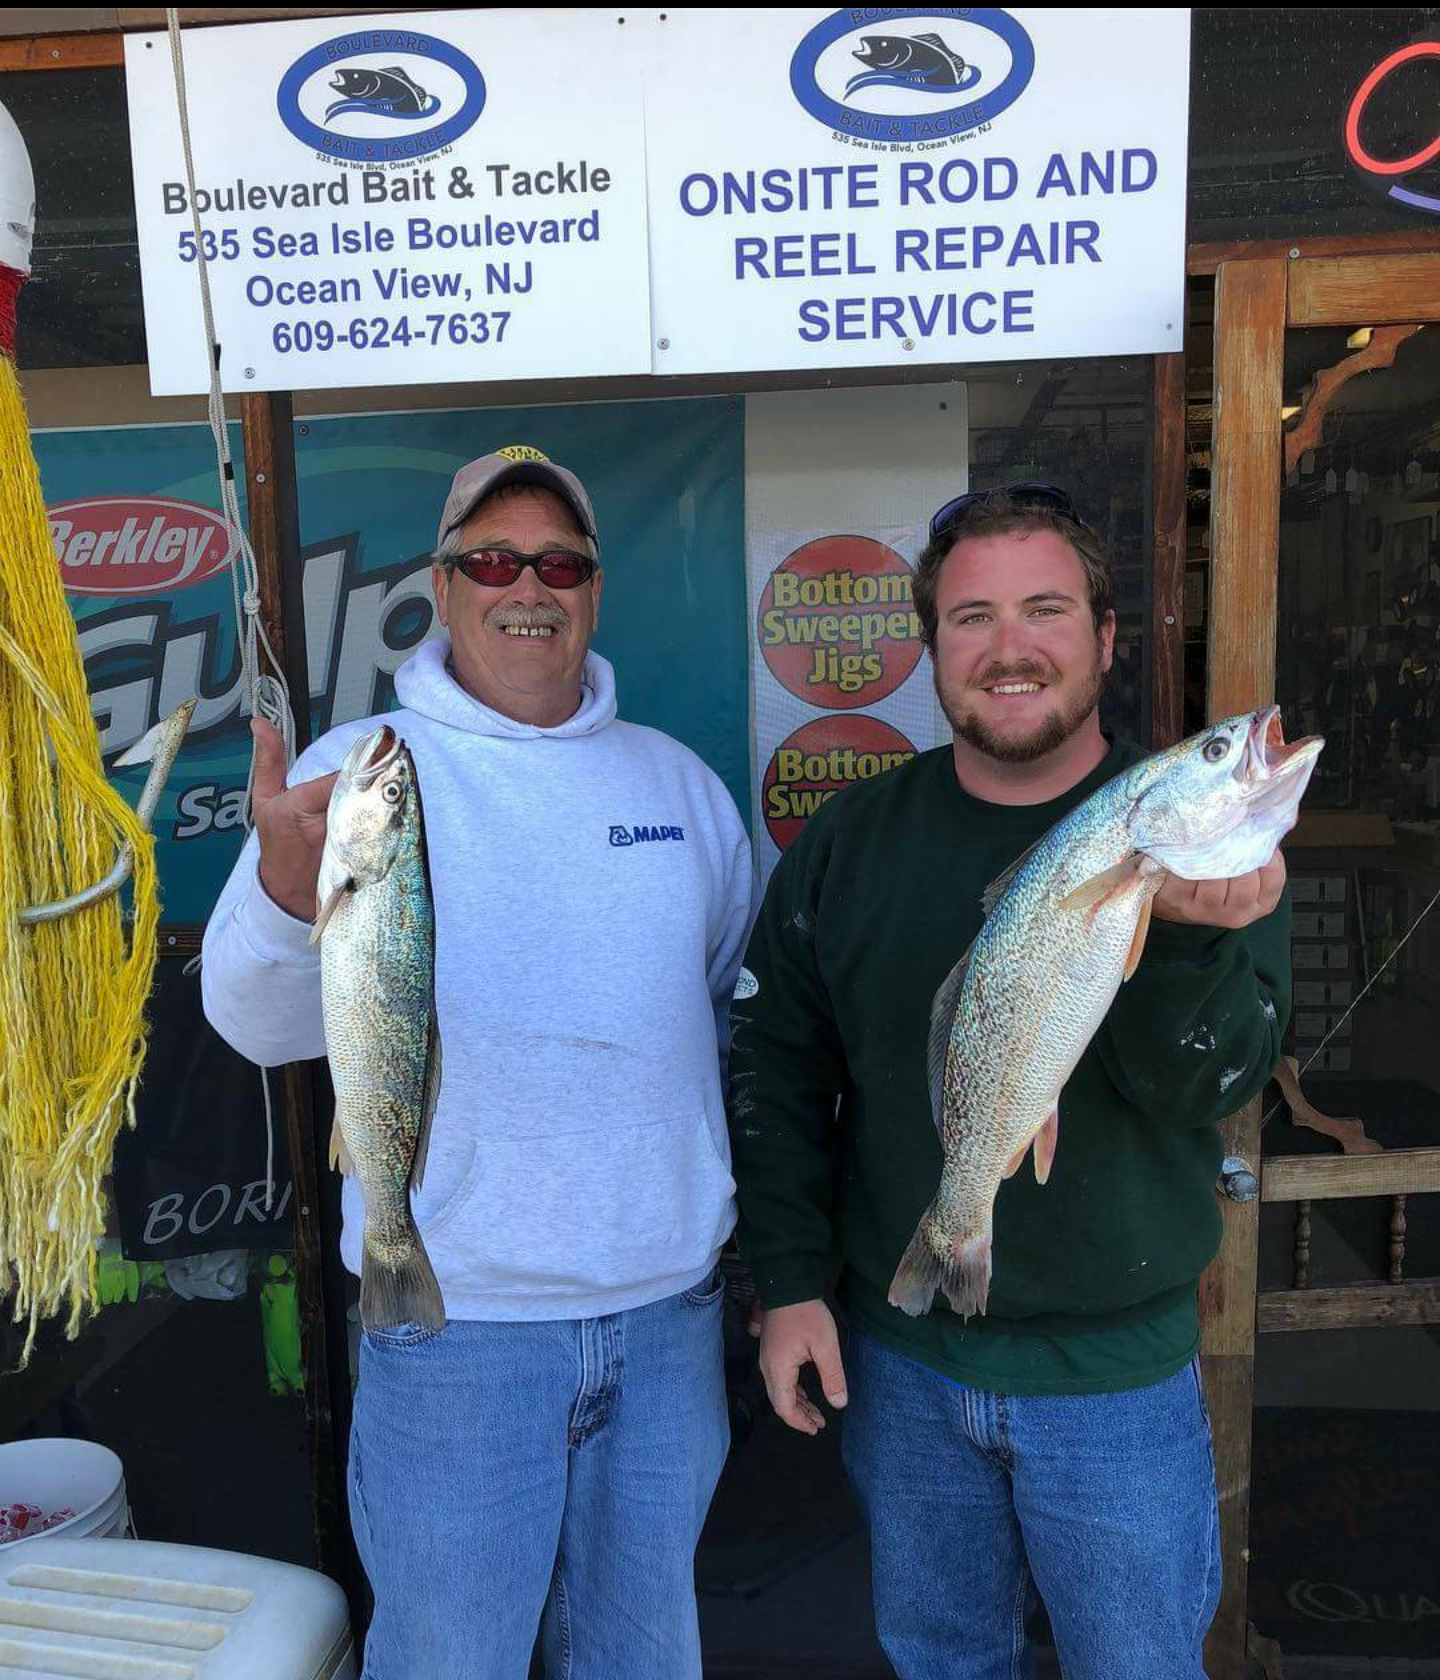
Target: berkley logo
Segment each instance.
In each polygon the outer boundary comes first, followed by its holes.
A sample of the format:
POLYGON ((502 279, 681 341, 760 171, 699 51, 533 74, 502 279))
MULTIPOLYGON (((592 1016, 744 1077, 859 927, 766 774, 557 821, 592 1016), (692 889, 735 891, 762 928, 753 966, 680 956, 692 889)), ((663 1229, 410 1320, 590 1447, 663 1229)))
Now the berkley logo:
POLYGON ((228 531, 217 512, 201 505, 169 498, 119 496, 87 498, 58 504, 46 510, 66 593, 93 596, 142 596, 195 585, 223 571, 235 558, 228 531))
POLYGON ((612 825, 609 830, 609 842, 612 847, 627 847, 637 844, 660 841, 685 841, 683 828, 672 826, 650 826, 640 825, 630 828, 620 825, 612 825))

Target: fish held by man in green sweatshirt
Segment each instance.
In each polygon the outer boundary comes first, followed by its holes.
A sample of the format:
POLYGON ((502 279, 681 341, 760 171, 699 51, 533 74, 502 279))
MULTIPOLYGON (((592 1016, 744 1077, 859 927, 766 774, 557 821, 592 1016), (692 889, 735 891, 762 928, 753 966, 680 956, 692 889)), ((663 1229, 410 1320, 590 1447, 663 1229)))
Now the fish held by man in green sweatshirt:
POLYGON ((440 1045, 434 999, 434 920, 419 789, 412 755, 393 730, 386 725, 356 741, 342 765, 331 796, 318 888, 319 906, 311 941, 320 941, 323 1017, 337 1110, 331 1160, 358 1177, 365 1205, 360 1304, 361 1323, 370 1331, 414 1322, 436 1330, 445 1327, 445 1310, 436 1278, 413 1216, 409 1194, 422 1180, 440 1077, 440 1045))
POLYGON ((1170 872, 1189 880, 1226 879, 1264 867, 1297 819, 1299 804, 1324 741, 1316 736, 1286 745, 1277 707, 1222 722, 1114 777, 1055 826, 989 889, 983 928, 934 998, 928 1051, 930 1091, 944 1157, 940 1187, 903 1256, 889 1291, 890 1304, 915 1317, 928 1311, 938 1288, 962 1317, 985 1313, 991 1275, 993 1207, 1001 1181, 1016 1172, 1033 1144, 1036 1180, 1046 1182, 1056 1148, 1059 1099, 1064 1086, 1141 956, 1155 896, 1170 872))

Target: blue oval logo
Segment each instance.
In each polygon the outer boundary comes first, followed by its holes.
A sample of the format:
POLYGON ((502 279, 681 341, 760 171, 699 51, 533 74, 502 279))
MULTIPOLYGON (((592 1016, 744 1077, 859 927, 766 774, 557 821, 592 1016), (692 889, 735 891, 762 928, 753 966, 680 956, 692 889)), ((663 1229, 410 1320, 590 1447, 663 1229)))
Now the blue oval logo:
POLYGON ((791 89, 806 112, 833 130, 883 142, 896 143, 953 138, 986 125, 1020 98, 1033 76, 1036 55, 1029 34, 1010 13, 996 8, 969 9, 849 10, 834 12, 805 35, 791 59, 791 89))
POLYGON ((388 29, 356 31, 318 44, 295 61, 278 84, 277 105, 281 121, 295 137, 331 160, 359 163, 384 163, 421 160, 452 144, 472 127, 486 104, 486 84, 480 69, 467 55, 448 43, 423 34, 388 29))

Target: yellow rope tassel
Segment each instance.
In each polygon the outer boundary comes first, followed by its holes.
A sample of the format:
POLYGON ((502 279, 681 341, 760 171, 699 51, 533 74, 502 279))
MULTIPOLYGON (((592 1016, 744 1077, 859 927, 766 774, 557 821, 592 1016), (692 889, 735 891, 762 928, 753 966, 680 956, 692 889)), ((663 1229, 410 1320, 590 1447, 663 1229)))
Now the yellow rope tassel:
POLYGON ((144 1008, 152 983, 159 912, 153 842, 104 774, 78 643, 50 536, 15 364, 0 354, 0 1279, 13 1274, 15 1321, 29 1320, 23 1362, 30 1356, 40 1318, 66 1313, 71 1338, 94 1301, 95 1249, 106 1223, 105 1184, 119 1127, 134 1122, 134 1096, 144 1054, 144 1008), (21 909, 81 892, 109 872, 123 843, 133 847, 133 924, 126 940, 119 893, 51 922, 23 928, 16 919, 21 909))

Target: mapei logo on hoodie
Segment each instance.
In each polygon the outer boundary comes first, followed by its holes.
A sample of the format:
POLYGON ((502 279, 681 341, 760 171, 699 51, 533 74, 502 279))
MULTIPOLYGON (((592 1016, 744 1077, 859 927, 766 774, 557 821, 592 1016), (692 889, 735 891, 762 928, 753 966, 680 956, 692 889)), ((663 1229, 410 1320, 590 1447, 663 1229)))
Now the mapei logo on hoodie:
POLYGON ((611 825, 609 829, 609 844, 613 847, 622 848, 640 844, 667 841, 685 841, 684 829, 676 826, 656 826, 638 825, 631 827, 620 825, 611 825))
POLYGON ((483 111, 487 93, 484 75, 468 55, 444 40, 414 31, 392 28, 360 29, 318 44, 297 59, 283 75, 277 94, 277 111, 286 129, 328 161, 361 165, 408 163, 441 153, 469 130, 483 111))

